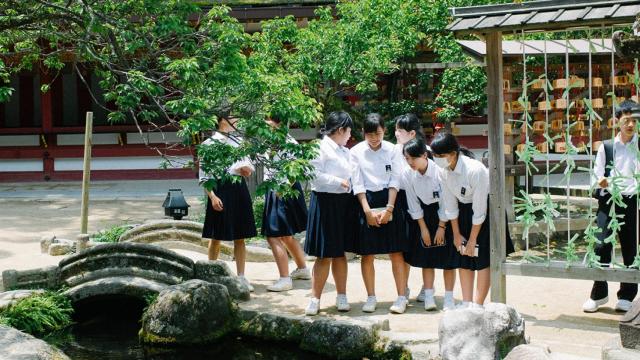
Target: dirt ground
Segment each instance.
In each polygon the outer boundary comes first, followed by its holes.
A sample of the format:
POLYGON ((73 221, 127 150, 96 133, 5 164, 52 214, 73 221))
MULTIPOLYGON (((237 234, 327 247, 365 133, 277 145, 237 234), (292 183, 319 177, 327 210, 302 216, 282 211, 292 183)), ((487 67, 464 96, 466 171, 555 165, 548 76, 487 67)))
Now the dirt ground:
MULTIPOLYGON (((554 352, 567 359, 600 359, 602 345, 618 333, 618 324, 621 314, 613 311, 617 284, 610 284, 611 299, 607 308, 593 315, 581 312, 582 302, 588 297, 591 285, 588 281, 566 280, 512 276, 507 279, 507 302, 518 310, 526 320, 526 336, 534 343, 547 345, 554 352)), ((40 253, 39 239, 45 234, 72 239, 78 234, 80 226, 80 183, 41 183, 36 184, 0 184, 0 270, 34 268, 55 264, 62 258, 40 253)), ((162 202, 168 188, 177 186, 182 188, 190 205, 192 217, 199 213, 201 192, 192 181, 173 182, 153 181, 149 182, 112 182, 94 183, 90 205, 89 232, 124 223, 138 223, 163 217, 162 202)), ((351 312, 338 315, 335 310, 335 288, 331 277, 321 302, 322 309, 321 316, 344 317, 370 317, 389 320, 391 331, 431 334, 435 340, 441 312, 426 312, 413 300, 422 283, 419 269, 411 269, 410 286, 413 293, 410 307, 404 315, 391 315, 387 310, 395 298, 390 262, 383 260, 376 260, 378 309, 372 316, 364 313, 360 309, 367 296, 360 275, 359 262, 353 261, 349 263, 348 296, 352 306, 351 312)), ((302 315, 307 302, 310 285, 310 281, 295 281, 293 290, 285 293, 268 293, 265 287, 278 276, 275 263, 248 263, 247 276, 257 289, 247 307, 302 315)), ((436 297, 439 308, 442 304, 443 286, 441 274, 436 273, 436 297)), ((180 251, 194 258, 205 258, 202 254, 180 251)), ((456 299, 462 298, 458 284, 455 290, 456 299)))

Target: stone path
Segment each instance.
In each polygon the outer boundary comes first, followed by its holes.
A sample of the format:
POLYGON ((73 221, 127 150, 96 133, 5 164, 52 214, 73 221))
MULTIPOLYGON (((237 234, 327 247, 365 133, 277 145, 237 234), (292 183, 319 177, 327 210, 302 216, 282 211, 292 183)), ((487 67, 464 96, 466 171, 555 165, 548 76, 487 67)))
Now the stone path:
MULTIPOLYGON (((579 309, 589 293, 590 283, 583 281, 520 277, 507 278, 508 303, 514 306, 526 319, 526 335, 534 343, 547 345, 563 359, 600 359, 601 347, 618 332, 618 321, 621 315, 613 311, 613 299, 605 310, 594 314, 585 314, 579 309)), ((55 264, 61 259, 40 253, 39 240, 41 236, 52 234, 64 238, 74 238, 79 230, 80 198, 80 183, 0 184, 0 271, 8 269, 26 269, 55 264)), ((201 192, 191 181, 164 181, 136 182, 124 181, 120 182, 97 182, 93 184, 94 191, 91 198, 89 228, 93 231, 124 222, 136 223, 163 217, 162 203, 168 187, 182 187, 191 206, 190 212, 194 215, 199 212, 201 192)), ((441 312, 426 312, 413 299, 405 315, 390 315, 387 310, 396 296, 389 261, 376 260, 379 309, 372 315, 363 313, 360 309, 366 297, 358 262, 349 262, 348 295, 353 309, 349 313, 339 314, 334 310, 335 290, 331 277, 321 302, 322 309, 321 316, 389 319, 391 332, 400 333, 417 333, 424 339, 437 339, 437 330, 441 312)), ((286 293, 268 293, 265 288, 277 275, 275 263, 248 263, 247 276, 256 287, 252 300, 242 306, 249 308, 302 314, 308 300, 310 281, 295 282, 293 290, 286 293)), ((420 286, 421 278, 419 269, 412 269, 410 284, 414 298, 420 286)), ((442 301, 443 285, 439 271, 436 275, 436 296, 439 307, 442 301)), ((205 258, 202 254, 180 251, 195 259, 205 258)), ((618 284, 610 284, 610 294, 615 294, 618 284)), ((455 290, 456 300, 461 298, 459 286, 455 290)))

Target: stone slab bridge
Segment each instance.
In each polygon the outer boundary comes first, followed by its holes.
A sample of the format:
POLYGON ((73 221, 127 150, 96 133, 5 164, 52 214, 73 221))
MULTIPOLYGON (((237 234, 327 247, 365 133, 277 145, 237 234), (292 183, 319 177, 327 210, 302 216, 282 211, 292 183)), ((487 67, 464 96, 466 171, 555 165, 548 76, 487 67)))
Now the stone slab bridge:
POLYGON ((2 273, 4 290, 33 289, 62 290, 75 303, 91 298, 112 295, 123 295, 143 299, 147 296, 157 294, 168 286, 179 284, 188 280, 195 279, 221 284, 227 287, 232 298, 242 301, 249 300, 249 289, 233 275, 226 263, 219 261, 194 261, 187 257, 166 249, 153 245, 124 242, 124 243, 101 244, 65 258, 56 266, 23 271, 7 270, 2 273))

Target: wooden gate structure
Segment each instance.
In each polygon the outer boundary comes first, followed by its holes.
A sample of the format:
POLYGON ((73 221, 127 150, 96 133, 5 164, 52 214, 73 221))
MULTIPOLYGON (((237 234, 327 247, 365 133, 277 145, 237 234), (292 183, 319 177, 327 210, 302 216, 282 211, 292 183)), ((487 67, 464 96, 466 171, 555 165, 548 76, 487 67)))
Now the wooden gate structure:
MULTIPOLYGON (((506 302, 506 275, 516 275, 591 280, 604 280, 620 282, 640 282, 640 270, 613 266, 605 268, 577 262, 551 261, 549 256, 546 262, 531 263, 506 261, 504 252, 506 241, 505 210, 509 200, 506 196, 504 143, 505 106, 503 91, 503 58, 502 43, 504 35, 521 35, 524 42, 525 34, 545 32, 570 32, 575 30, 598 31, 612 30, 624 27, 629 29, 640 10, 640 0, 546 0, 509 4, 451 8, 454 21, 447 28, 459 37, 475 35, 486 42, 487 95, 488 99, 489 170, 491 180, 489 217, 491 224, 491 300, 495 302, 506 302)), ((566 127, 567 139, 571 140, 572 123, 576 122, 570 112, 571 83, 575 78, 569 74, 569 55, 567 54, 566 66, 564 103, 566 110, 566 127)), ((613 113, 617 103, 614 87, 618 80, 615 71, 614 49, 612 45, 610 86, 612 90, 610 112, 613 113)), ((526 64, 523 83, 524 131, 530 126, 526 90, 531 84, 526 81, 526 64)), ((583 104, 586 100, 592 105, 592 74, 589 68, 589 89, 583 91, 583 104)), ((588 153, 592 158, 595 153, 593 142, 589 141, 588 153)), ((549 108, 549 95, 545 89, 545 108, 549 108)), ((545 77, 538 80, 548 83, 545 54, 545 77)), ((593 132, 591 116, 589 116, 589 134, 593 132)), ((528 139, 524 147, 533 146, 528 139)), ((567 202, 569 189, 567 182, 567 202)), ((550 154, 547 147, 545 153, 550 154)))

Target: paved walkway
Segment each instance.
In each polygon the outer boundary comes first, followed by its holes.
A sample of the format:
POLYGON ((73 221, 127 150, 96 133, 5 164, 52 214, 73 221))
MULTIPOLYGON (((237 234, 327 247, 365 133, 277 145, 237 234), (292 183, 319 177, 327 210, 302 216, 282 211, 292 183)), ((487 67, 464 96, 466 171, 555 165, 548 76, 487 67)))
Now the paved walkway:
MULTIPOLYGON (((514 306, 526 319, 526 334, 533 343, 545 344, 565 359, 600 359, 601 346, 618 332, 618 321, 621 315, 608 308, 596 314, 585 314, 579 309, 589 293, 590 283, 586 281, 564 280, 513 276, 507 279, 508 303, 514 306)), ((80 182, 58 183, 0 184, 0 270, 34 268, 57 263, 61 258, 39 253, 39 238, 50 233, 63 238, 74 238, 79 231, 80 197, 80 182)), ((201 191, 193 181, 144 181, 92 182, 89 224, 90 232, 123 222, 136 223, 163 217, 162 202, 169 188, 182 188, 190 205, 191 217, 201 211, 201 191)), ((422 333, 437 339, 437 328, 442 312, 427 313, 413 299, 406 315, 390 315, 388 309, 395 297, 390 262, 382 260, 376 260, 379 307, 373 318, 389 319, 392 331, 422 333)), ((274 263, 248 263, 247 276, 256 286, 256 292, 247 307, 301 314, 308 300, 310 281, 294 282, 294 290, 284 293, 268 293, 265 286, 278 276, 274 263)), ((360 310, 366 295, 361 279, 358 262, 349 262, 348 295, 353 310, 345 314, 337 314, 334 306, 335 288, 331 277, 321 302, 322 309, 321 316, 347 317, 364 317, 369 316, 360 310)), ((413 268, 409 284, 415 296, 421 284, 420 272, 413 268)), ((436 291, 437 303, 441 306, 443 291, 441 275, 437 272, 436 291)), ((195 258, 204 258, 201 254, 181 252, 195 258)), ((614 295, 618 284, 610 284, 610 293, 614 295)), ((462 298, 458 285, 455 290, 456 299, 462 298)), ((608 306, 614 306, 613 299, 608 306)))

